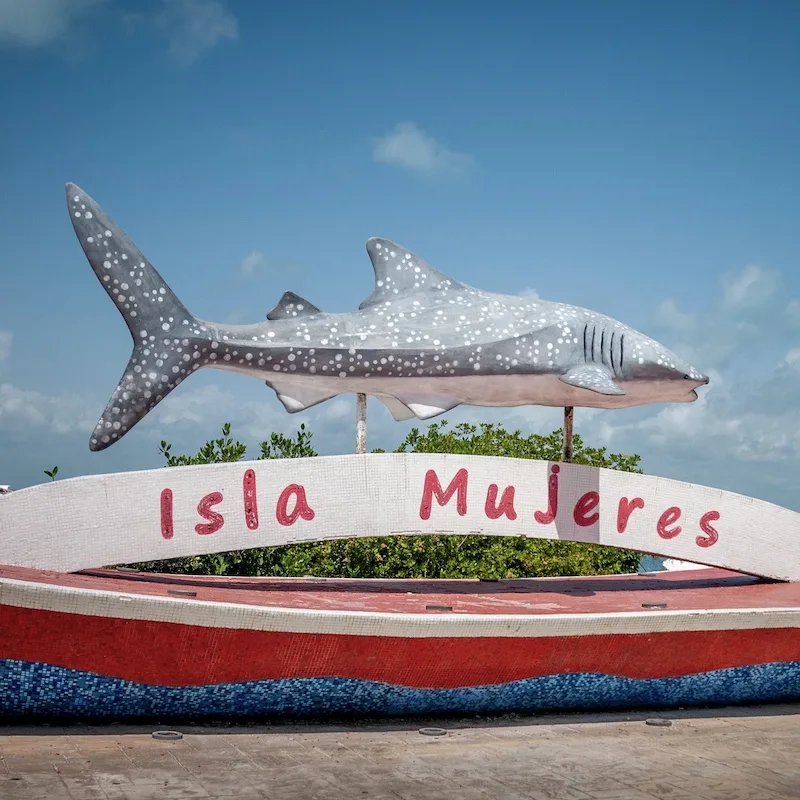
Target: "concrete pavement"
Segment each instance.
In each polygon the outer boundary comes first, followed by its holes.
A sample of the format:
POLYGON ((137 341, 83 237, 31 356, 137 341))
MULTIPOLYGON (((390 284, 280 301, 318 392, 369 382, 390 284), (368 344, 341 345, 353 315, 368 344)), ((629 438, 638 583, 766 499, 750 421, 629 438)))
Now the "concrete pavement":
POLYGON ((7 800, 182 800, 190 798, 237 798, 243 800, 503 800, 786 800, 800 796, 800 706, 765 707, 651 714, 388 722, 333 725, 176 727, 185 735, 178 741, 158 741, 150 734, 166 726, 88 728, 0 727, 0 799, 7 800), (648 717, 670 718, 670 728, 644 724, 648 717), (439 727, 448 731, 443 737, 420 734, 421 727, 439 727))

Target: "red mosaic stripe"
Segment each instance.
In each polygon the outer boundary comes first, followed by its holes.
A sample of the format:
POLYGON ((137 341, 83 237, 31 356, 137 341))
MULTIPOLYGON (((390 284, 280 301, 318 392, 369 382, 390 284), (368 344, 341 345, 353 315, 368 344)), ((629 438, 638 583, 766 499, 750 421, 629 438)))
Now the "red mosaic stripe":
POLYGON ((335 676, 383 682, 417 688, 451 688, 500 683, 558 673, 595 672, 639 679, 673 677, 718 669, 773 662, 800 661, 800 629, 792 628, 554 637, 413 638, 292 633, 213 628, 159 622, 98 617, 4 606, 0 608, 0 658, 46 663, 149 684, 182 686, 295 677, 335 676))

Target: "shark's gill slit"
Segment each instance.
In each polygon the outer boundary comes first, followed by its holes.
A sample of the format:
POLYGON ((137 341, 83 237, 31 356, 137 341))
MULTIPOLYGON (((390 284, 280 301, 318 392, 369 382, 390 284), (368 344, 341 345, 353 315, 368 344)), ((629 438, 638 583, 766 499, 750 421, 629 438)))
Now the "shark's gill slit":
POLYGON ((610 358, 610 362, 612 373, 616 374, 616 370, 614 356, 614 344, 615 332, 612 331, 610 338, 609 350, 610 358))
POLYGON ((622 373, 623 366, 624 362, 624 342, 625 336, 623 332, 620 338, 620 346, 619 365, 620 373, 622 373))
POLYGON ((584 325, 583 332, 583 347, 584 363, 588 362, 587 340, 588 328, 588 323, 584 325))

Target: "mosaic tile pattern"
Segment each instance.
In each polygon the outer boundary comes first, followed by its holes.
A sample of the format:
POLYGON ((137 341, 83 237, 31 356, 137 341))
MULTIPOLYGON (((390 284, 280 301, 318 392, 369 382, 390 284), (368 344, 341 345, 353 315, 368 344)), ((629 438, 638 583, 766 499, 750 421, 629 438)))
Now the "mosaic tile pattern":
POLYGON ((504 713, 713 705, 800 701, 800 661, 747 666, 672 678, 638 680, 593 673, 558 674, 497 685, 447 689, 417 689, 375 682, 332 677, 272 680, 185 687, 147 685, 40 663, 0 659, 0 717, 42 717, 66 719, 101 720, 189 718, 239 719, 246 718, 304 718, 504 713))

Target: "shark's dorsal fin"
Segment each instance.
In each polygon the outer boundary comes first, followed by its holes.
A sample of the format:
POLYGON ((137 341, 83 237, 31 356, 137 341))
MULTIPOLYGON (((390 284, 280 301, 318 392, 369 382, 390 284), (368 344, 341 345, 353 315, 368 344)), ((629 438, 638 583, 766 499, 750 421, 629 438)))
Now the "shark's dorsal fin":
POLYGON ((283 295, 275 307, 268 313, 266 318, 271 321, 315 314, 320 313, 320 309, 308 301, 293 292, 287 291, 283 295))
POLYGON ((375 288, 371 295, 360 304, 359 308, 363 309, 380 304, 402 295, 414 293, 426 293, 451 289, 466 289, 467 287, 443 274, 406 249, 388 240, 379 238, 372 238, 367 241, 367 251, 375 271, 375 288))

